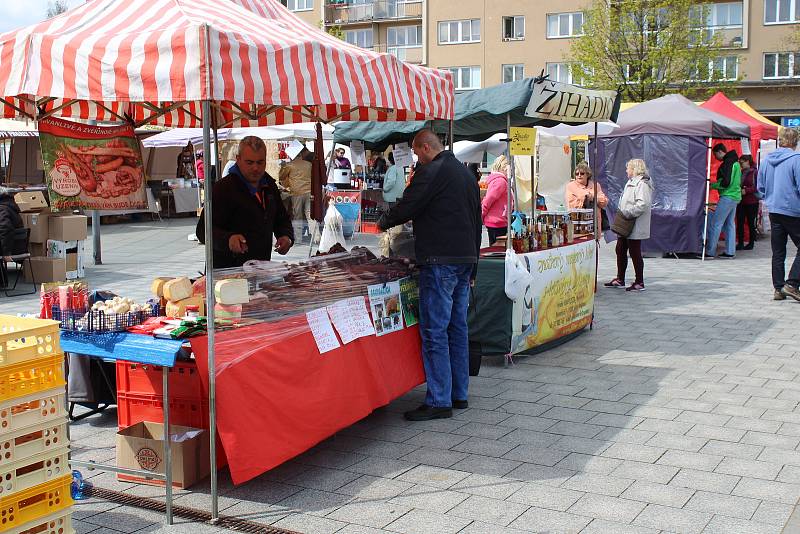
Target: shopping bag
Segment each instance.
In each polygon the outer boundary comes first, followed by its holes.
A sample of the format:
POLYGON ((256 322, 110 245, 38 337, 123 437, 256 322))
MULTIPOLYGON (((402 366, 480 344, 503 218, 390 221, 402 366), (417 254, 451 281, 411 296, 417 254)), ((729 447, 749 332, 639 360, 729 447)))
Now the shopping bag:
POLYGON ((336 244, 345 245, 345 240, 343 232, 344 219, 331 201, 327 210, 323 223, 323 229, 320 241, 319 252, 326 253, 336 244))
POLYGON ((515 301, 522 297, 530 281, 530 274, 521 258, 512 249, 507 249, 505 260, 505 293, 510 300, 515 301))

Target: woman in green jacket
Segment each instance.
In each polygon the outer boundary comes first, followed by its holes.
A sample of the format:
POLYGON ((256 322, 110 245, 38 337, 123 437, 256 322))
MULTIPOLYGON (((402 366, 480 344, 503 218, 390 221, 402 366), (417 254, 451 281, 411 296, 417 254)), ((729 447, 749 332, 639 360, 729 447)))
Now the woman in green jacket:
POLYGON ((706 258, 712 258, 716 256, 717 247, 721 231, 725 232, 726 239, 725 244, 725 252, 720 257, 731 258, 735 257, 736 245, 736 209, 742 198, 741 185, 741 167, 738 161, 738 155, 735 150, 728 151, 723 143, 719 143, 713 147, 714 156, 722 162, 717 173, 717 181, 711 184, 711 188, 717 190, 720 196, 716 209, 709 219, 706 252, 706 258))

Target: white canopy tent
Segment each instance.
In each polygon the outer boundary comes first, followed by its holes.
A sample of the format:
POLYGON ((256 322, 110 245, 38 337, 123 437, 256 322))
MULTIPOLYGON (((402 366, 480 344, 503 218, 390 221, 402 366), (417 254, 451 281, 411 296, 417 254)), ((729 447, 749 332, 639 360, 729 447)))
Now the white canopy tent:
MULTIPOLYGON (((302 123, 300 124, 278 125, 265 127, 245 128, 226 128, 218 130, 218 138, 219 142, 237 140, 252 135, 267 140, 312 139, 316 138, 315 123, 302 123)), ((143 142, 143 146, 147 148, 176 147, 183 147, 190 142, 195 145, 201 145, 203 141, 203 128, 178 128, 160 133, 147 138, 143 142)), ((323 140, 333 141, 334 126, 323 124, 323 140)))

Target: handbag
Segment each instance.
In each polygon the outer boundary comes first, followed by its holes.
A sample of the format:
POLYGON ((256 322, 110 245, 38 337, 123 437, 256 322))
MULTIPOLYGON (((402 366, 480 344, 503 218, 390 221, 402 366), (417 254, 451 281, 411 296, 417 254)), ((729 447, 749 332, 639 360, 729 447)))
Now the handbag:
POLYGON ((624 216, 621 211, 618 210, 615 215, 614 221, 611 225, 611 230, 620 236, 627 238, 632 232, 637 218, 629 218, 624 216))
MULTIPOLYGON (((601 231, 606 231, 610 229, 610 225, 607 213, 604 208, 599 208, 600 217, 601 231)), ((595 205, 594 201, 587 198, 585 198, 583 204, 583 209, 594 209, 595 205)))

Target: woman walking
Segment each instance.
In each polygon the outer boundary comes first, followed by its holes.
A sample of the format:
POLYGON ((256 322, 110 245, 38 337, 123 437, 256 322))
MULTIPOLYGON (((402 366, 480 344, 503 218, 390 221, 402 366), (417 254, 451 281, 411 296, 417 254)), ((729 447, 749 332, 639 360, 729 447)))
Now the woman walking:
POLYGON ((644 268, 644 263, 641 250, 641 241, 650 237, 651 208, 653 187, 652 181, 648 175, 644 160, 634 159, 628 162, 626 167, 628 179, 619 202, 618 210, 626 219, 635 219, 632 230, 627 237, 619 236, 616 246, 617 266, 617 277, 604 285, 608 287, 620 288, 625 287, 625 277, 628 264, 629 253, 635 270, 635 282, 625 289, 631 291, 645 291, 643 274, 644 268))
POLYGON ((736 214, 737 224, 737 243, 736 250, 753 250, 757 232, 756 222, 759 206, 759 200, 756 194, 756 182, 757 170, 754 164, 753 156, 746 154, 739 157, 739 162, 742 172, 741 184, 742 192, 742 199, 737 208, 736 214), (749 241, 747 245, 744 245, 744 230, 745 220, 747 224, 749 232, 749 241))
MULTIPOLYGON (((487 192, 481 203, 482 220, 487 229, 490 247, 494 244, 500 236, 507 235, 507 225, 508 191, 509 183, 507 178, 509 165, 506 156, 501 155, 494 161, 491 172, 487 178, 487 192)), ((513 197, 511 209, 513 210, 513 197)))

